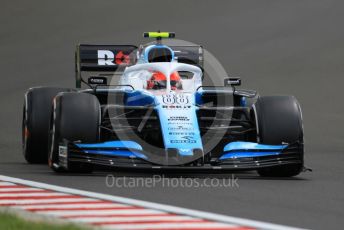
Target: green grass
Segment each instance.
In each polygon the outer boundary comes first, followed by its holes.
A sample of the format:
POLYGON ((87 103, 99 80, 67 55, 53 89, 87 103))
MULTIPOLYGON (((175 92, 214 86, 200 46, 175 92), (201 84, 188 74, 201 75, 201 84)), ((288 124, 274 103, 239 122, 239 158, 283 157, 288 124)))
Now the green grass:
POLYGON ((40 221, 31 221, 25 220, 12 214, 6 213, 0 213, 0 229, 3 230, 85 230, 86 228, 79 227, 75 225, 71 224, 55 224, 47 223, 40 221))

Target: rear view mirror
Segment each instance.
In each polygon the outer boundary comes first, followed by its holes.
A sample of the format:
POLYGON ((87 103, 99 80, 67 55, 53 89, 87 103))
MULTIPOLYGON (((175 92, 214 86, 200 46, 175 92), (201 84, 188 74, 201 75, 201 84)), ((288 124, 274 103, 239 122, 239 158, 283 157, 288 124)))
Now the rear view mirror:
POLYGON ((224 86, 240 86, 241 84, 241 79, 238 77, 234 78, 225 78, 224 81, 224 86))

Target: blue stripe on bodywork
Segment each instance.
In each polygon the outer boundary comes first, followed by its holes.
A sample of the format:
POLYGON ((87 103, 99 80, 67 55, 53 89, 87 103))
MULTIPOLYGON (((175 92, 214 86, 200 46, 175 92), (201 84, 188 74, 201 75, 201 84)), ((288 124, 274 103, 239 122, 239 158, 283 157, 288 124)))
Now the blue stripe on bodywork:
POLYGON ((282 152, 278 151, 270 151, 262 152, 264 151, 259 152, 249 151, 235 151, 224 154, 220 158, 220 160, 231 159, 241 158, 254 157, 269 156, 273 156, 278 155, 282 152))
POLYGON ((147 159, 147 157, 143 154, 138 152, 125 150, 84 150, 85 153, 92 154, 96 154, 112 156, 120 157, 137 158, 147 159))
POLYGON ((76 146, 80 148, 123 148, 141 150, 141 151, 143 150, 141 146, 137 143, 133 141, 107 141, 109 142, 95 143, 90 144, 80 143, 75 143, 76 146))
POLYGON ((133 91, 129 91, 125 93, 124 98, 124 104, 127 106, 144 106, 153 105, 155 101, 153 96, 150 94, 144 91, 135 90, 133 91))
POLYGON ((225 154, 220 157, 220 160, 231 159, 249 157, 253 157, 270 156, 279 155, 283 149, 284 149, 289 145, 272 145, 260 144, 252 142, 231 142, 225 146, 223 151, 226 152, 225 154))
POLYGON ((239 142, 232 142, 226 145, 223 150, 225 152, 236 150, 282 150, 288 146, 286 145, 272 145, 260 144, 252 142, 241 142, 237 141, 239 142))

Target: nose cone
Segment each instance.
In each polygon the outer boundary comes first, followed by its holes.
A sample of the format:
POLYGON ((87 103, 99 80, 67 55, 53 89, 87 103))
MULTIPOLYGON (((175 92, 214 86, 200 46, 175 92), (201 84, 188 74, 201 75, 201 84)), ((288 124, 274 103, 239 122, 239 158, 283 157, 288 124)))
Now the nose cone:
POLYGON ((196 111, 194 95, 190 93, 185 93, 176 91, 163 94, 156 97, 158 101, 156 109, 158 113, 165 149, 166 159, 164 164, 173 165, 178 165, 190 163, 198 159, 203 156, 203 148, 196 111))

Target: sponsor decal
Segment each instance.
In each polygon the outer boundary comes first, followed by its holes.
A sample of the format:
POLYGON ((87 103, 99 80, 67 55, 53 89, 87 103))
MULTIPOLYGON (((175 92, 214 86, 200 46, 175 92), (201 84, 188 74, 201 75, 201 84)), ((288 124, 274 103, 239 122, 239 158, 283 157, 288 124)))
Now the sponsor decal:
POLYGON ((88 79, 88 83, 91 84, 101 84, 106 85, 107 83, 107 78, 105 77, 91 77, 89 78, 88 79))
POLYGON ((172 116, 168 118, 168 121, 189 121, 190 119, 188 117, 184 116, 172 116))
POLYGON ((240 86, 241 84, 241 79, 239 78, 227 78, 224 80, 225 86, 232 86, 230 85, 235 86, 240 86))
MULTIPOLYGON (((163 104, 169 105, 173 104, 174 105, 179 105, 179 106, 188 104, 190 103, 189 96, 180 94, 176 95, 172 94, 167 94, 169 95, 164 95, 162 96, 162 100, 163 104)), ((191 108, 191 107, 192 106, 188 107, 191 108)))
POLYGON ((192 134, 192 136, 196 134, 193 132, 169 132, 169 135, 179 135, 177 136, 186 135, 191 136, 192 134))
POLYGON ((129 55, 124 54, 123 51, 119 51, 116 55, 115 62, 117 65, 126 64, 130 64, 130 59, 129 55))
POLYGON ((179 143, 177 144, 186 143, 190 143, 188 144, 192 143, 196 143, 196 140, 171 140, 170 143, 174 144, 179 143))
POLYGON ((65 146, 59 146, 59 157, 65 157, 66 159, 67 155, 67 147, 65 146))
POLYGON ((112 51, 106 50, 98 50, 98 65, 115 65, 114 62, 114 53, 112 51))
POLYGON ((182 138, 188 140, 192 140, 194 138, 191 136, 184 136, 180 138, 182 138))
POLYGON ((115 65, 130 64, 130 58, 128 54, 124 54, 123 51, 120 51, 116 53, 116 56, 112 51, 108 50, 99 50, 97 51, 98 59, 98 65, 105 66, 103 65, 108 65, 112 66, 115 65))
POLYGON ((191 107, 191 105, 187 106, 183 105, 185 106, 179 105, 163 105, 162 108, 167 109, 190 109, 191 107))
POLYGON ((169 122, 166 124, 171 125, 181 125, 192 126, 192 123, 190 122, 169 122))
POLYGON ((168 127, 168 130, 174 131, 172 130, 179 131, 183 131, 192 130, 195 128, 191 127, 187 127, 180 126, 176 127, 168 127))

